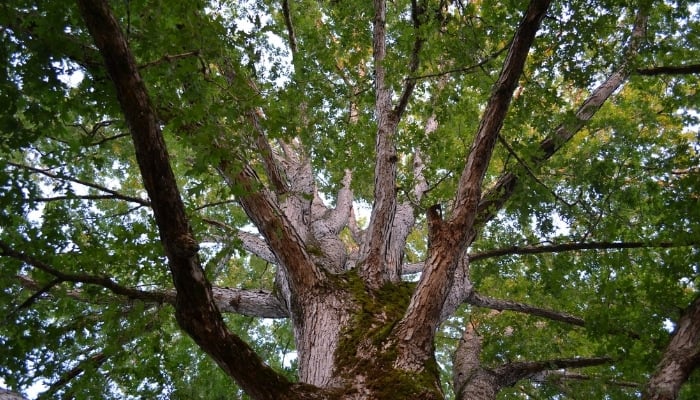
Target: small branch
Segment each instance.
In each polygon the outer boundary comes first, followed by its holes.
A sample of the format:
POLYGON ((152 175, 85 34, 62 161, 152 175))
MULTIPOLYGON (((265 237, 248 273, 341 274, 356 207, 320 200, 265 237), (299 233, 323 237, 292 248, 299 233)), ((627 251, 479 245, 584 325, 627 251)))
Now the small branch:
MULTIPOLYGON (((419 5, 417 0, 411 0, 411 16, 413 24, 415 38, 414 41, 413 48, 409 57, 408 72, 411 74, 418 70, 420 63, 420 59, 419 55, 425 40, 420 33, 421 19, 425 12, 425 5, 419 5)), ((394 114, 397 120, 400 119, 406 108, 417 82, 415 79, 404 79, 404 88, 394 109, 394 114)))
POLYGON ((167 295, 163 293, 151 292, 142 291, 122 286, 118 284, 108 277, 102 277, 85 274, 75 274, 65 273, 42 261, 36 258, 15 250, 8 244, 4 241, 0 241, 0 256, 6 256, 23 262, 47 273, 64 282, 69 282, 90 284, 94 284, 105 288, 118 295, 124 296, 131 299, 136 299, 162 303, 167 301, 167 295))
POLYGON ((541 361, 509 363, 498 368, 494 371, 499 377, 499 383, 502 387, 513 385, 519 380, 531 377, 543 371, 570 368, 578 368, 601 365, 610 363, 613 360, 609 357, 594 357, 590 358, 578 358, 556 359, 541 361))
POLYGON ((549 191, 553 196, 557 200, 561 202, 570 208, 574 206, 569 203, 558 195, 536 176, 530 167, 515 151, 505 139, 499 133, 498 138, 499 142, 504 146, 510 155, 514 157, 521 166, 534 181, 549 191))
POLYGON ((647 68, 637 69, 635 72, 639 75, 649 76, 666 75, 677 75, 692 74, 696 74, 700 73, 700 64, 689 64, 691 65, 671 66, 663 66, 647 68))
POLYGON ((34 202, 48 202, 68 200, 78 199, 85 200, 126 200, 122 197, 120 197, 113 195, 62 195, 64 196, 45 197, 31 198, 27 200, 34 202))
POLYGON ((585 322, 583 318, 577 317, 570 314, 553 310, 536 307, 523 303, 507 300, 497 299, 485 296, 473 291, 469 295, 464 301, 471 305, 500 311, 505 310, 514 311, 545 318, 550 320, 562 322, 581 327, 585 326, 585 322))
POLYGON ((53 398, 56 392, 66 385, 72 380, 84 372, 87 367, 98 368, 108 359, 104 352, 99 352, 84 360, 77 366, 63 374, 60 379, 50 385, 50 387, 37 398, 40 399, 46 399, 53 398))
POLYGON ((109 141, 116 140, 124 137, 128 137, 131 135, 128 133, 121 133, 123 134, 119 134, 104 138, 95 142, 90 143, 88 146, 99 146, 109 141))
POLYGON ((139 204, 143 206, 150 207, 151 205, 149 201, 136 197, 126 195, 94 183, 85 181, 62 174, 54 173, 37 168, 12 162, 7 162, 7 164, 13 167, 26 170, 46 176, 53 179, 57 179, 72 182, 110 194, 113 198, 139 204))
POLYGON ((6 323, 15 315, 21 310, 29 307, 38 300, 41 296, 49 291, 54 287, 64 281, 63 280, 56 278, 41 288, 35 293, 9 313, 1 322, 6 323))
POLYGON ((434 78, 441 77, 448 75, 462 73, 471 73, 482 68, 482 67, 495 59, 505 51, 509 48, 510 43, 506 46, 505 46, 477 63, 469 66, 461 67, 439 72, 435 73, 427 74, 405 78, 408 80, 418 80, 434 78))
MULTIPOLYGON (((603 380, 599 377, 563 371, 547 370, 549 371, 543 371, 531 377, 530 379, 535 382, 557 381, 562 380, 576 380, 580 381, 599 380, 603 380)), ((610 385, 639 389, 642 385, 636 382, 614 380, 606 379, 603 383, 610 385)))
POLYGON ((297 53, 297 43, 293 25, 291 17, 291 14, 288 0, 282 0, 282 9, 286 28, 287 28, 288 37, 290 49, 293 58, 295 58, 297 53))
POLYGON ((185 58, 194 57, 200 57, 200 50, 195 50, 179 54, 171 55, 165 55, 158 59, 153 61, 148 62, 144 64, 139 65, 138 68, 142 70, 165 62, 170 63, 177 60, 185 58))
POLYGON ((222 200, 224 201, 220 201, 209 203, 204 204, 200 206, 195 207, 194 210, 197 211, 201 210, 205 208, 217 206, 222 205, 232 204, 236 204, 238 202, 235 200, 222 200))
POLYGON ((516 255, 550 253, 595 249, 604 250, 644 248, 664 248, 685 247, 690 246, 694 247, 700 245, 700 243, 696 243, 692 242, 688 243, 660 242, 655 243, 643 242, 587 242, 585 243, 568 243, 552 245, 534 246, 515 246, 499 249, 489 250, 477 253, 469 254, 470 263, 471 262, 508 255, 516 255))

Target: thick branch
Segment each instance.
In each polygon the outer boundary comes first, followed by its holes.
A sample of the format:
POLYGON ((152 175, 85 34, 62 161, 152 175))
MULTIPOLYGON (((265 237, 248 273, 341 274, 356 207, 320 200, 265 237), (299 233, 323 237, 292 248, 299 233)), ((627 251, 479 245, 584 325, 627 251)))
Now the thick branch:
MULTIPOLYGON (((602 83, 592 91, 576 112, 572 121, 565 122, 559 125, 552 134, 540 142, 540 154, 527 162, 533 169, 542 164, 551 157, 567 142, 582 129, 585 125, 610 97, 628 78, 630 74, 630 66, 636 56, 643 39, 647 21, 646 9, 641 9, 637 14, 627 49, 625 53, 625 62, 602 83)), ((500 177, 494 186, 484 193, 479 203, 477 220, 475 222, 475 227, 482 226, 493 218, 513 194, 519 182, 519 176, 523 175, 522 170, 508 171, 500 177)), ((519 168, 525 168, 518 164, 519 168)))
POLYGON ((676 400, 681 387, 686 381, 692 372, 700 366, 700 295, 683 311, 672 337, 653 375, 647 384, 643 397, 644 400, 676 400))
POLYGON ((541 376, 544 371, 595 366, 609 363, 613 360, 608 357, 576 358, 558 359, 540 361, 508 363, 493 369, 483 367, 480 361, 480 356, 482 348, 482 338, 470 324, 465 330, 456 350, 453 362, 454 369, 453 375, 456 397, 460 400, 494 400, 501 389, 514 384, 521 379, 531 378, 541 380, 541 376))
POLYGON ((202 269, 198 254, 198 245, 192 234, 172 169, 158 121, 132 53, 107 1, 78 0, 80 11, 90 33, 104 59, 107 70, 116 88, 117 97, 132 135, 137 159, 145 187, 151 199, 153 210, 177 293, 176 314, 178 322, 203 350, 210 354, 220 367, 236 380, 245 391, 255 398, 264 399, 281 399, 289 397, 291 382, 264 364, 251 348, 239 338, 229 332, 215 303, 210 285, 202 269))
POLYGON ((495 85, 483 115, 459 183, 453 216, 448 223, 441 223, 437 211, 432 221, 429 236, 430 245, 425 269, 408 307, 405 317, 398 323, 395 333, 399 341, 398 356, 395 366, 407 370, 418 370, 431 355, 433 339, 440 318, 443 305, 453 283, 454 273, 464 248, 474 221, 480 196, 483 177, 488 166, 493 149, 511 100, 512 95, 524 67, 526 58, 537 31, 549 5, 549 1, 532 0, 516 32, 498 80, 495 85))
POLYGON ((342 182, 343 186, 339 189, 335 207, 331 212, 327 219, 328 224, 333 233, 338 234, 348 223, 349 219, 351 216, 353 197, 353 193, 350 186, 352 179, 352 173, 350 170, 346 170, 342 182))
POLYGON ((397 163, 398 159, 394 137, 398 123, 398 119, 393 110, 391 98, 392 94, 390 87, 386 84, 384 62, 386 54, 386 0, 374 0, 373 41, 373 53, 375 84, 375 113, 377 121, 377 129, 375 146, 374 199, 370 220, 361 252, 360 261, 360 273, 369 287, 378 288, 389 279, 384 269, 386 257, 387 240, 392 227, 397 205, 396 192, 397 163))
POLYGON ((26 398, 18 393, 11 391, 6 389, 0 388, 0 400, 26 400, 26 398))
POLYGON ((304 242, 280 208, 270 192, 262 185, 253 169, 247 165, 239 171, 234 171, 232 166, 226 161, 222 161, 218 168, 230 186, 243 190, 238 199, 244 210, 263 237, 282 267, 287 269, 294 290, 297 294, 319 283, 324 277, 323 271, 315 264, 306 249, 304 242))

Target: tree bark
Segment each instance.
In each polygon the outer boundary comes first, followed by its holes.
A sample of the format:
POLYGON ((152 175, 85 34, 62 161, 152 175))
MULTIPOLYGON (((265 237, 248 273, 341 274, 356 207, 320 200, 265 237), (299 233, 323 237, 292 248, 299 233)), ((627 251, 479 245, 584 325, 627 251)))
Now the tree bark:
POLYGON ((447 221, 443 221, 438 208, 434 207, 428 212, 429 246, 425 267, 405 316, 397 326, 395 336, 399 344, 396 366, 407 371, 421 370, 426 361, 432 356, 434 334, 440 321, 443 306, 453 284, 454 272, 461 257, 474 222, 481 193, 481 186, 496 140, 509 106, 513 92, 524 67, 526 58, 537 31, 549 5, 549 1, 532 0, 515 34, 501 73, 486 107, 460 179, 452 217, 447 221))
POLYGON ((78 0, 80 11, 91 35, 104 60, 107 71, 116 89, 118 100, 126 119, 132 138, 144 185, 150 197, 155 218, 177 292, 176 315, 179 324, 230 376, 234 377, 241 387, 255 399, 277 399, 294 398, 302 394, 312 396, 315 391, 293 384, 266 365, 248 345, 228 330, 215 303, 211 287, 202 269, 198 255, 198 245, 192 233, 170 163, 169 157, 158 121, 146 88, 119 24, 114 17, 107 1, 78 0))
POLYGON ((643 400, 672 400, 677 398, 682 384, 686 381, 692 372, 700 366, 700 295, 683 311, 669 344, 664 352, 663 356, 647 385, 643 396, 643 400))

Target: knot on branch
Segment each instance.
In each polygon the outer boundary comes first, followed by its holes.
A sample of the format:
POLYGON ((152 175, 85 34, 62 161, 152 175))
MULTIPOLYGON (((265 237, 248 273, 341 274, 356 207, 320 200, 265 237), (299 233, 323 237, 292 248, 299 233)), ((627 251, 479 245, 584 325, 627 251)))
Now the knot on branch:
POLYGON ((187 234, 182 234, 172 239, 171 243, 169 243, 168 250, 174 257, 187 257, 187 258, 195 256, 199 250, 199 246, 198 242, 194 239, 190 233, 185 233, 187 234))

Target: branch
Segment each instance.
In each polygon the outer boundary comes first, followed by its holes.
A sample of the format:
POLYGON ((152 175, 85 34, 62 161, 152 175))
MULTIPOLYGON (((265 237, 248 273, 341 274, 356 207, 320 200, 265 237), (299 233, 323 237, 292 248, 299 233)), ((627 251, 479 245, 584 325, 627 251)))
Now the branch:
POLYGON ((484 66, 495 59, 505 51, 508 49, 508 46, 504 46, 504 47, 487 56, 487 57, 475 64, 467 66, 452 69, 435 73, 414 76, 406 78, 412 80, 419 80, 440 77, 447 75, 455 74, 460 73, 471 73, 475 71, 479 70, 484 66))
MULTIPOLYGON (((414 33, 414 44, 409 58, 408 69, 409 76, 417 71, 420 64, 420 59, 419 55, 423 45, 425 43, 425 39, 420 32, 421 25, 421 20, 425 13, 426 9, 425 4, 418 5, 418 0, 411 0, 411 17, 414 33)), ((395 107, 393 113, 399 121, 407 106, 416 84, 418 80, 412 79, 405 79, 403 90, 395 107)))
POLYGON ((84 372, 87 367, 98 368, 108 359, 104 352, 99 352, 84 360, 77 366, 63 374, 60 379, 50 385, 48 389, 41 394, 37 399, 48 399, 53 397, 55 393, 75 378, 84 372))
POLYGON ((226 233, 234 236, 242 242, 243 249, 251 253, 272 264, 279 264, 279 262, 272 251, 264 240, 258 236, 252 233, 236 229, 219 221, 207 218, 201 219, 206 223, 221 229, 226 233))
POLYGON ((290 51, 294 60, 297 54, 297 43, 293 25, 291 17, 291 14, 288 0, 282 0, 282 9, 286 28, 287 28, 290 51))
POLYGON ((47 273, 62 281, 79 283, 94 284, 105 288, 118 295, 124 296, 131 299, 138 299, 161 303, 166 301, 165 295, 161 293, 147 292, 121 286, 108 277, 102 277, 85 274, 75 274, 65 273, 42 261, 36 258, 14 249, 7 243, 0 240, 0 255, 12 258, 23 262, 47 273))
POLYGON ((563 322, 581 327, 585 326, 585 322, 582 318, 566 313, 548 309, 536 307, 523 303, 507 300, 497 299, 485 296, 473 291, 466 297, 465 302, 471 305, 500 311, 505 310, 514 311, 537 316, 556 321, 563 322))
POLYGON ((78 0, 80 12, 94 41, 104 59, 107 70, 115 86, 118 100, 130 130, 143 182, 152 202, 152 207, 177 293, 176 310, 177 321, 202 349, 209 354, 226 373, 236 379, 239 385, 252 397, 260 399, 288 399, 293 385, 285 377, 266 366, 250 346, 229 331, 215 303, 210 285, 203 271, 198 255, 198 246, 193 236, 170 162, 158 120, 147 90, 125 37, 106 0, 78 0))
POLYGON ((682 313, 670 342, 664 352, 661 360, 657 366, 655 371, 646 386, 642 400, 676 400, 681 387, 687 380, 692 372, 700 367, 700 294, 682 313))
POLYGON ((350 170, 346 170, 342 182, 343 186, 339 190, 337 196, 336 205, 327 219, 328 225, 334 234, 338 234, 348 223, 348 221, 351 216, 353 197, 353 193, 351 187, 352 177, 352 173, 350 170))
MULTIPOLYGON (((569 380, 577 380, 579 381, 596 379, 601 380, 599 377, 563 371, 547 370, 549 371, 543 371, 530 377, 531 381, 538 382, 555 381, 568 379, 569 380)), ((610 385, 639 389, 641 385, 635 382, 606 379, 605 378, 604 383, 610 385)))
POLYGON ((398 324, 394 334, 399 338, 396 367, 410 371, 420 368, 424 361, 431 356, 433 339, 442 312, 442 308, 453 284, 454 273, 464 249, 475 219, 483 178, 491 157, 495 143, 510 104, 513 92, 524 68, 526 58, 549 4, 547 0, 532 0, 529 5, 516 31, 497 82, 494 87, 483 115, 459 182, 453 215, 447 223, 443 223, 437 212, 429 228, 429 249, 425 268, 403 319, 398 324))
MULTIPOLYGON (((139 204, 143 206, 150 207, 151 205, 149 201, 136 197, 126 195, 94 183, 85 181, 62 174, 54 173, 41 169, 8 161, 7 164, 16 168, 23 169, 49 177, 53 179, 58 179, 75 183, 101 191, 110 194, 112 198, 123 200, 139 204)), ((42 201, 41 199, 36 201, 42 201)))
POLYGON ((197 50, 187 52, 173 55, 164 55, 160 58, 156 60, 148 62, 138 66, 139 69, 143 69, 160 64, 165 62, 170 63, 177 60, 185 58, 194 57, 200 58, 200 52, 201 51, 197 50))
POLYGON ((691 65, 671 66, 663 66, 648 68, 638 69, 634 72, 639 75, 649 76, 664 75, 677 75, 692 74, 696 74, 700 73, 700 64, 689 64, 691 65))
POLYGON ((377 121, 377 129, 375 147, 374 192, 374 202, 364 242, 360 253, 359 270, 366 284, 371 288, 377 289, 383 285, 388 279, 384 266, 386 259, 386 242, 390 236, 397 205, 396 192, 397 163, 398 157, 394 137, 398 123, 398 118, 392 109, 392 90, 386 83, 386 71, 383 64, 386 56, 386 0, 374 0, 373 43, 373 57, 375 81, 375 114, 377 121))
MULTIPOLYGON (((251 290, 222 287, 212 287, 216 304, 220 311, 226 313, 234 313, 247 316, 263 318, 288 318, 289 314, 285 306, 274 293, 267 290, 251 290)), ((128 299, 141 301, 150 304, 165 304, 176 305, 176 294, 175 290, 155 291, 143 291, 118 285, 108 278, 89 275, 73 274, 62 274, 65 279, 60 279, 60 282, 68 282, 86 284, 92 284, 109 289, 113 293, 128 299)), ((48 286, 42 287, 34 279, 21 274, 18 278, 22 286, 31 290, 39 290, 30 299, 34 300, 39 299, 41 295, 53 296, 48 292, 48 286)), ((67 296, 78 301, 94 303, 94 300, 88 299, 81 290, 68 291, 67 296)), ((15 310, 28 307, 28 300, 15 310)), ((25 262, 36 267, 36 259, 28 258, 33 263, 25 262)))
POLYGON ((610 357, 593 357, 591 358, 577 358, 555 359, 542 361, 524 362, 511 363, 498 367, 494 371, 498 376, 500 387, 511 386, 521 379, 530 378, 544 371, 571 368, 579 368, 607 364, 613 361, 610 357))
POLYGON ((587 242, 583 243, 567 243, 551 245, 533 246, 515 246, 499 249, 489 250, 468 255, 471 262, 508 255, 537 254, 596 249, 605 250, 622 249, 645 248, 668 248, 692 246, 698 246, 700 243, 691 242, 687 243, 661 242, 587 242))
POLYGON ((38 287, 36 293, 32 294, 28 299, 23 302, 13 310, 9 312, 3 320, 3 323, 7 323, 11 318, 21 310, 29 307, 39 299, 43 295, 48 292, 54 287, 63 282, 62 280, 57 278, 42 287, 38 287))
POLYGON ((503 388, 514 384, 521 379, 530 378, 541 380, 544 371, 557 370, 567 368, 577 368, 600 365, 609 363, 613 360, 608 357, 576 358, 555 359, 542 361, 508 363, 493 369, 484 368, 479 360, 482 349, 482 338, 476 331, 475 327, 471 323, 465 329, 455 352, 453 363, 454 368, 453 376, 456 398, 460 400, 485 399, 495 399, 498 392, 503 388))
MULTIPOLYGON (((625 62, 602 83, 595 88, 575 113, 573 121, 563 123, 558 126, 552 134, 540 142, 540 155, 531 159, 528 164, 534 169, 541 165, 552 156, 577 133, 578 133, 612 95, 628 78, 630 74, 630 66, 636 56, 646 30, 647 19, 646 10, 642 9, 637 13, 628 46, 625 52, 625 62)), ((523 175, 522 166, 518 170, 506 172, 497 181, 495 185, 484 193, 479 202, 478 209, 478 216, 473 226, 477 227, 482 226, 493 218, 513 194, 519 182, 519 176, 523 175)))
POLYGON ((18 393, 8 390, 9 389, 0 388, 0 399, 5 400, 26 400, 26 398, 18 393))
POLYGON ((253 169, 248 165, 243 166, 241 170, 235 172, 233 166, 227 160, 222 160, 217 168, 224 178, 229 186, 237 188, 242 194, 238 196, 238 200, 249 218, 261 234, 281 267, 286 268, 295 293, 301 293, 321 282, 325 277, 324 272, 315 264, 298 232, 280 208, 273 196, 262 184, 253 169))

